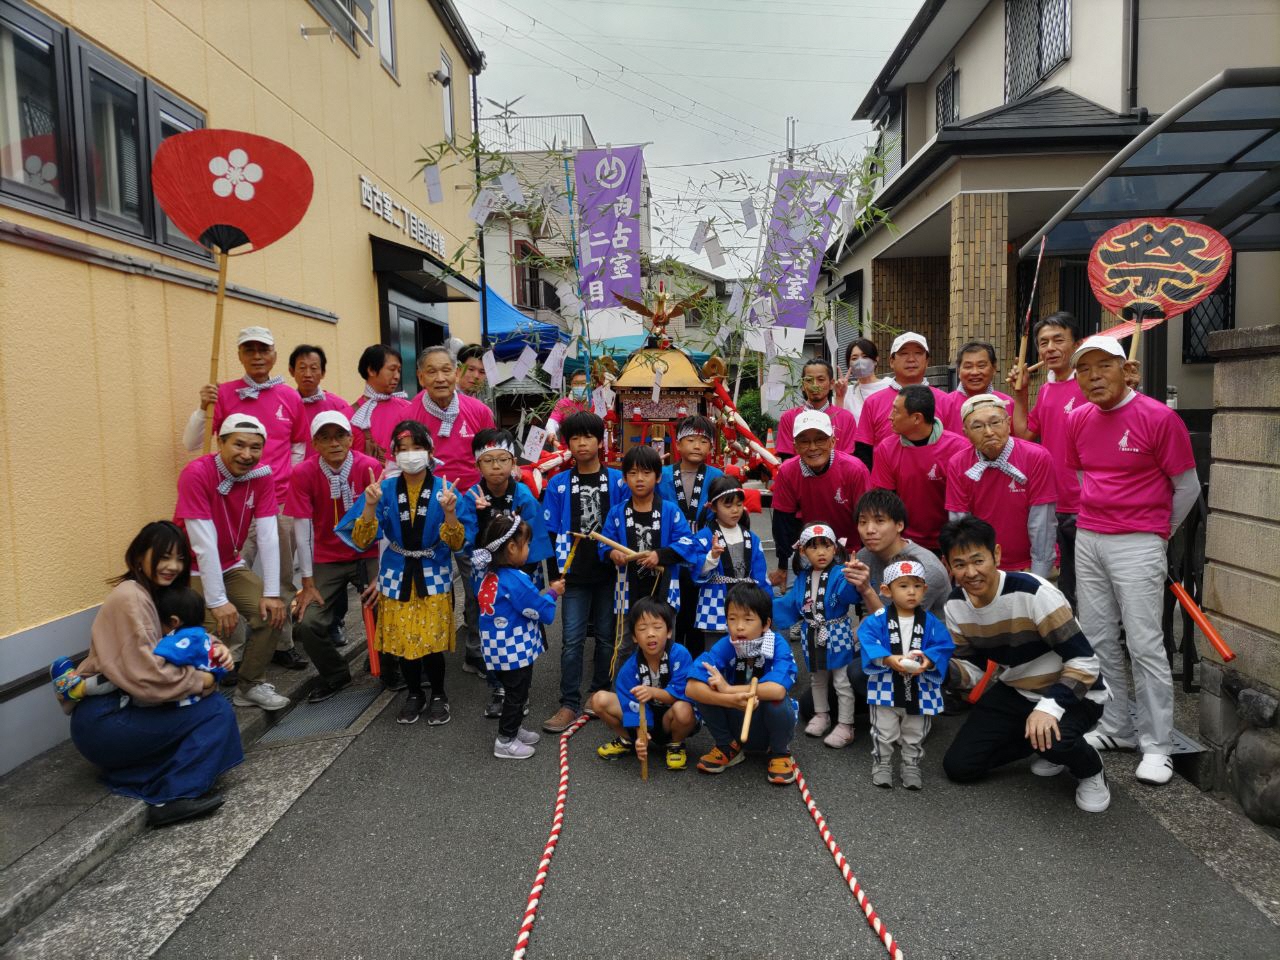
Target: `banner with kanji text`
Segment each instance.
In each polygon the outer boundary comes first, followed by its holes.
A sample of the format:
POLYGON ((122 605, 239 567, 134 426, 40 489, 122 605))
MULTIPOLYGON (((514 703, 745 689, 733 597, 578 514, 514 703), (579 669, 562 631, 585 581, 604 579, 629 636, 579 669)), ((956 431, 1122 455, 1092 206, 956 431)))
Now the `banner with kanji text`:
POLYGON ((602 150, 580 150, 575 159, 575 185, 579 218, 579 265, 581 296, 585 310, 593 310, 618 306, 617 294, 639 300, 642 296, 640 266, 643 159, 641 147, 621 147, 602 150))

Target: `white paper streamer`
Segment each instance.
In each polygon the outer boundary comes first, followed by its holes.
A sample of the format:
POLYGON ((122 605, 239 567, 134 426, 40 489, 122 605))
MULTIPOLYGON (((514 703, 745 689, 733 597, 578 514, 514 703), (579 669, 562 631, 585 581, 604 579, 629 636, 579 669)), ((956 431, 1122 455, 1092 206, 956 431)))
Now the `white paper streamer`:
POLYGON ((710 266, 714 269, 725 266, 725 259, 722 248, 717 236, 713 234, 705 239, 704 248, 707 255, 710 266))
POLYGON ((482 359, 488 384, 492 387, 496 386, 509 378, 509 374, 505 375, 501 374, 494 350, 490 349, 484 354, 482 359))
POLYGON ((424 181, 426 186, 429 202, 433 204, 443 202, 443 192, 439 167, 435 164, 427 166, 424 170, 424 181))
POLYGON ((553 390, 559 390, 563 384, 563 368, 566 357, 568 344, 558 341, 551 350, 541 366, 550 374, 551 386, 553 390))
POLYGON ((545 429, 536 425, 530 426, 522 451, 522 459, 535 463, 539 460, 544 448, 546 437, 545 429))
POLYGON ((531 347, 526 345, 514 364, 511 371, 512 377, 517 380, 525 378, 533 368, 537 359, 537 354, 531 347))
POLYGON ((653 385, 651 397, 653 403, 658 403, 660 395, 663 376, 666 369, 665 363, 661 361, 653 365, 653 385))
POLYGON ((689 246, 689 248, 695 255, 702 251, 706 238, 709 227, 709 223, 705 221, 699 223, 689 246))
POLYGON ((508 171, 499 175, 498 180, 504 194, 513 205, 523 206, 525 202, 525 196, 516 176, 513 172, 508 171))
POLYGON ((744 230, 752 230, 758 226, 758 221, 753 202, 750 198, 742 199, 741 205, 744 230))

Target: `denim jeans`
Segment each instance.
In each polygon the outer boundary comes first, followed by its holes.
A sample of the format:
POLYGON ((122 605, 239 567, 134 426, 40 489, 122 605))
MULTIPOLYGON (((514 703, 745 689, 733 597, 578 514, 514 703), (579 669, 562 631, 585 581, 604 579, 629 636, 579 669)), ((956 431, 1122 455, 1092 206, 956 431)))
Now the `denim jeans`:
MULTIPOLYGON (((770 756, 784 756, 790 754, 790 746, 796 722, 796 716, 789 698, 779 701, 760 701, 753 714, 747 740, 743 747, 755 750, 766 746, 770 756)), ((699 704, 699 710, 715 744, 723 750, 740 735, 744 711, 706 704, 699 704)))
POLYGON ((613 610, 614 598, 612 584, 606 581, 598 584, 571 584, 567 586, 563 601, 560 703, 576 713, 581 707, 581 686, 585 655, 584 648, 588 625, 592 626, 595 639, 595 649, 590 692, 608 688, 610 684, 610 666, 613 650, 616 622, 613 610))

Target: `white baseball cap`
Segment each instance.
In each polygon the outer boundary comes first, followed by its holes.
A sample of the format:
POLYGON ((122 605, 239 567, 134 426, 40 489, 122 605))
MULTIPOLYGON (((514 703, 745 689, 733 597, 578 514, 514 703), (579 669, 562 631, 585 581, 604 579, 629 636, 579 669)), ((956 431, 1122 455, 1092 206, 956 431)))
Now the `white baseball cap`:
POLYGON ((994 394, 984 393, 969 398, 961 405, 961 418, 962 424, 971 413, 980 406, 987 405, 995 405, 1003 409, 1007 409, 1006 401, 994 394))
POLYGON ((834 430, 830 417, 826 413, 816 410, 804 410, 796 418, 793 425, 793 438, 798 437, 803 431, 816 429, 828 436, 833 436, 834 430))
POLYGON ((315 417, 311 425, 311 437, 315 437, 321 428, 327 425, 336 425, 346 432, 351 434, 351 425, 347 417, 339 411, 335 410, 323 411, 315 417))
POLYGON ((250 342, 262 343, 271 346, 275 345, 274 337, 269 329, 261 326, 251 326, 242 329, 239 333, 237 341, 237 347, 250 342))
POLYGON ((263 424, 259 419, 251 415, 236 413, 225 418, 219 430, 219 437, 225 437, 234 433, 256 434, 266 439, 267 433, 263 424))
POLYGON ((1095 349, 1127 361, 1128 356, 1118 339, 1110 336, 1095 335, 1084 340, 1073 353, 1070 359, 1070 365, 1074 368, 1082 355, 1095 349))
POLYGON ((914 343, 920 345, 928 355, 930 352, 927 340, 923 335, 915 332, 906 332, 895 338, 892 343, 890 353, 891 356, 897 352, 900 348, 909 343, 914 343))

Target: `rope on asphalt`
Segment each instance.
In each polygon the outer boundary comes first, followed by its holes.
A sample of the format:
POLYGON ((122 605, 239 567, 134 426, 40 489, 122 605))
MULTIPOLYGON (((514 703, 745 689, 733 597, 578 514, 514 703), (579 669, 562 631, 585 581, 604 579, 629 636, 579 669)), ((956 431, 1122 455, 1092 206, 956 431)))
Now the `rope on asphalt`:
POLYGON ((560 772, 550 834, 538 865, 518 934, 512 960, 524 960, 552 859, 562 831, 569 784, 568 744, 571 737, 590 721, 591 717, 583 713, 561 734, 559 752, 560 772))
POLYGON ((894 960, 903 960, 903 954, 897 942, 884 925, 872 906, 843 853, 831 834, 824 816, 815 804, 804 777, 797 766, 796 783, 806 807, 813 819, 822 839, 863 912, 869 925, 894 960))

